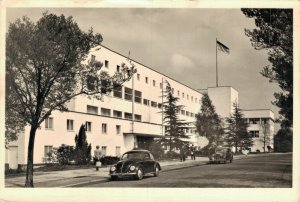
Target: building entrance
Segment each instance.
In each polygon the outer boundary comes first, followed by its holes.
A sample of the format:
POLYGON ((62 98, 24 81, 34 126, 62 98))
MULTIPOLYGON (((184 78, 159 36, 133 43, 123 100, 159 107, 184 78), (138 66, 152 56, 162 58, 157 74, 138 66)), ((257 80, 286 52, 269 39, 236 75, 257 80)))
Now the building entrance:
POLYGON ((136 139, 136 140, 138 148, 143 149, 149 150, 150 146, 153 142, 154 141, 154 137, 152 137, 138 136, 137 134, 136 139))

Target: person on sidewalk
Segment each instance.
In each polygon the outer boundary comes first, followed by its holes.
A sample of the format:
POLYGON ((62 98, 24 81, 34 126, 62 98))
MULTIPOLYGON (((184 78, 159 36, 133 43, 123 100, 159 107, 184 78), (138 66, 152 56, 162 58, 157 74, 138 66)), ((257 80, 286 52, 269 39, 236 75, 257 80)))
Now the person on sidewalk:
POLYGON ((191 149, 191 160, 195 160, 195 150, 194 145, 192 145, 190 151, 191 149))
POLYGON ((97 145, 95 150, 94 151, 94 163, 96 167, 97 172, 98 171, 100 166, 102 166, 99 164, 101 164, 100 160, 102 156, 101 150, 100 150, 98 145, 97 145))
POLYGON ((182 143, 182 146, 180 148, 180 161, 183 162, 185 161, 186 150, 184 145, 182 143))

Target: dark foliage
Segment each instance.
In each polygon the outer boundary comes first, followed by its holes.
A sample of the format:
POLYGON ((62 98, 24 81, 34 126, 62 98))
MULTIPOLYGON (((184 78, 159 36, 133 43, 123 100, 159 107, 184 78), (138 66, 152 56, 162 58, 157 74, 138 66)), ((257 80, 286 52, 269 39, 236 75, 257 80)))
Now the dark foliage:
POLYGON ((242 9, 242 12, 248 17, 254 19, 257 28, 252 30, 245 29, 245 33, 250 39, 253 47, 258 50, 264 49, 268 50, 268 60, 273 65, 264 67, 260 74, 269 79, 269 81, 278 83, 283 92, 273 93, 276 100, 272 103, 280 108, 279 112, 283 117, 281 120, 282 127, 291 127, 293 124, 293 9, 242 9))
POLYGON ((112 165, 116 163, 120 160, 120 158, 115 156, 107 156, 100 158, 100 163, 101 161, 102 165, 112 165))
POLYGON ((61 146, 57 148, 56 152, 55 152, 57 160, 60 165, 66 165, 70 163, 68 162, 75 160, 75 151, 73 146, 69 146, 69 145, 62 144, 61 146))
POLYGON ((179 105, 177 105, 177 100, 178 102, 179 98, 174 96, 172 92, 170 84, 166 81, 167 82, 166 91, 165 90, 166 94, 165 96, 166 100, 167 101, 163 102, 164 109, 162 112, 164 115, 164 123, 166 127, 165 134, 165 135, 161 140, 160 142, 164 145, 169 147, 169 151, 171 151, 175 148, 179 148, 183 142, 182 139, 187 139, 190 137, 185 134, 185 132, 188 127, 189 123, 185 122, 182 120, 180 120, 178 116, 183 106, 179 105))
POLYGON ((278 131, 274 138, 274 151, 277 152, 292 152, 293 150, 293 133, 291 129, 287 128, 283 128, 278 131))
POLYGON ((215 108, 212 103, 212 102, 209 97, 208 94, 203 94, 201 101, 201 108, 200 112, 196 115, 196 126, 198 134, 207 138, 209 142, 209 144, 208 142, 209 147, 217 147, 218 145, 222 145, 224 140, 224 130, 222 121, 219 115, 216 113, 215 108))
POLYGON ((246 149, 252 146, 253 145, 253 141, 251 136, 250 135, 247 130, 248 126, 248 125, 237 103, 234 103, 234 112, 229 116, 231 117, 226 118, 227 126, 226 131, 227 137, 226 135, 226 140, 228 144, 228 146, 234 146, 235 148, 235 153, 239 150, 246 149))
POLYGON ((76 134, 75 138, 75 142, 76 146, 75 147, 75 151, 74 160, 75 160, 77 164, 81 165, 89 163, 91 160, 91 144, 88 144, 87 140, 86 139, 86 132, 85 127, 83 124, 80 128, 78 135, 76 134))

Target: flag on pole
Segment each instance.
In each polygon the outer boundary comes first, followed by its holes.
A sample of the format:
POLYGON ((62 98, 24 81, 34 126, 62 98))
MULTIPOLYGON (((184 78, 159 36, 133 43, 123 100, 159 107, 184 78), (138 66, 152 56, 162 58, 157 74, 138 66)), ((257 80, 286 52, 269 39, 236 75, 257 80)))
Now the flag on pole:
POLYGON ((218 40, 217 43, 218 50, 222 50, 221 51, 226 53, 229 54, 230 52, 229 48, 220 42, 218 40))

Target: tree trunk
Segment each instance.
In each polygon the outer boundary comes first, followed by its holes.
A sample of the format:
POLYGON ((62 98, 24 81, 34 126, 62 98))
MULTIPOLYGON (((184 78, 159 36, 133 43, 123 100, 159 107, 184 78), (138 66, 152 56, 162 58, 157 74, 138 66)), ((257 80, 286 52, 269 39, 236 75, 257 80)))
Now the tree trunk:
POLYGON ((28 146, 27 164, 26 179, 25 183, 25 187, 34 187, 33 184, 33 163, 34 145, 35 136, 37 128, 38 127, 31 126, 29 141, 28 146))
POLYGON ((236 141, 235 146, 235 153, 238 153, 237 147, 238 149, 238 143, 236 141))
POLYGON ((171 153, 171 142, 172 140, 170 136, 169 143, 170 148, 169 150, 171 153))

